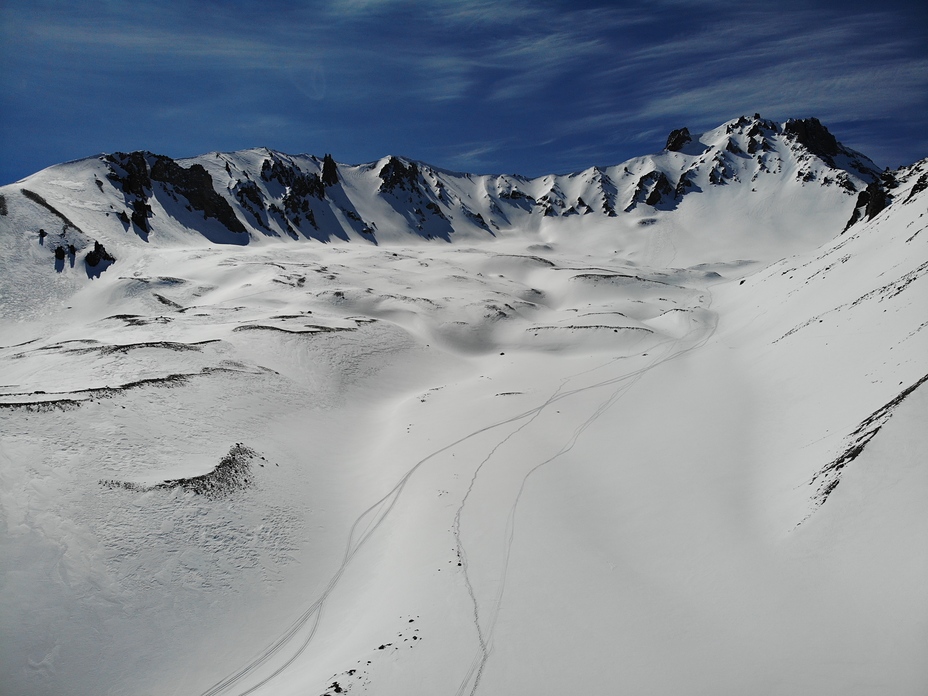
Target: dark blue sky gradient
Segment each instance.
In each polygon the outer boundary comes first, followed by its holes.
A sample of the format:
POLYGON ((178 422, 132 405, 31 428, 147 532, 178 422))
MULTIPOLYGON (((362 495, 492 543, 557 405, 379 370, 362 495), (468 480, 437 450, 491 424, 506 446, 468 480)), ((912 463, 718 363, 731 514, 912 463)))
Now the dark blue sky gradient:
POLYGON ((83 3, 3 0, 0 13, 0 184, 9 183, 54 163, 109 151, 146 149, 176 157, 264 145, 290 153, 332 153, 339 162, 362 162, 397 153, 455 170, 534 175, 612 164, 662 148, 668 130, 685 125, 697 132, 755 110, 772 119, 818 116, 842 142, 864 152, 882 166, 898 166, 928 155, 928 2, 743 2, 660 0, 644 3, 343 0, 336 2, 127 2, 104 0, 83 3))

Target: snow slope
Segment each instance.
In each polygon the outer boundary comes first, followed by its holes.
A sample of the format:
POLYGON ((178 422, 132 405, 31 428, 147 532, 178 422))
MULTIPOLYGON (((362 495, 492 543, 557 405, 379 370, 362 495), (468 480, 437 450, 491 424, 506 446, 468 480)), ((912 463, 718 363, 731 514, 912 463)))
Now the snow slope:
POLYGON ((867 159, 829 140, 813 121, 780 123, 738 118, 697 138, 676 132, 665 152, 606 169, 535 179, 454 174, 395 157, 356 167, 256 150, 174 163, 140 154, 62 164, 1 190, 7 213, 0 217, 0 487, 2 562, 0 681, 15 694, 465 694, 616 693, 923 694, 928 686, 928 599, 922 581, 928 571, 927 393, 928 160, 881 176, 867 159), (202 166, 243 231, 200 183, 202 166), (87 265, 95 241, 116 259, 87 265))

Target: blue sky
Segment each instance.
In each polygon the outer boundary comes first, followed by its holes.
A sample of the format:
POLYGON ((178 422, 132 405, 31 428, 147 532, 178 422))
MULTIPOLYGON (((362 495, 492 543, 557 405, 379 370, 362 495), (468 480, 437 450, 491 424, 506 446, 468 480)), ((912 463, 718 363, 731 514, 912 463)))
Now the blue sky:
POLYGON ((661 149, 670 129, 685 125, 697 132, 755 110, 770 118, 818 116, 843 143, 870 155, 879 165, 896 167, 928 155, 928 2, 840 2, 656 0, 649 2, 486 2, 482 0, 338 0, 333 2, 139 1, 56 2, 1 0, 0 13, 0 185, 55 163, 108 151, 144 149, 176 157, 265 145, 289 153, 332 153, 338 161, 355 163, 397 153, 459 171, 536 175, 610 164, 661 149))

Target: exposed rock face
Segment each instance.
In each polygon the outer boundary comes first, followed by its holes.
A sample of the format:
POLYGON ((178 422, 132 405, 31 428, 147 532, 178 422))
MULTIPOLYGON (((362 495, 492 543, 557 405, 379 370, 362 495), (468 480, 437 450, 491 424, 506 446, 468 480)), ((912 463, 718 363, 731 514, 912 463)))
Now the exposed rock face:
POLYGON ((0 216, 5 216, 8 214, 8 210, 6 200, 4 196, 0 194, 0 216))
POLYGON ((379 175, 383 182, 380 188, 383 191, 394 191, 397 189, 412 191, 417 187, 419 172, 415 163, 410 163, 406 165, 396 157, 390 157, 379 173, 379 175))
POLYGON ((148 164, 145 158, 145 153, 136 151, 128 154, 119 152, 106 156, 105 160, 112 165, 118 165, 126 173, 121 175, 111 167, 111 171, 106 177, 112 181, 119 183, 124 193, 140 198, 146 198, 151 188, 151 182, 148 171, 148 164))
POLYGON ((915 196, 928 189, 928 172, 922 174, 917 180, 915 186, 911 189, 909 194, 903 203, 908 203, 915 196))
POLYGON ((152 213, 148 200, 151 190, 151 180, 149 174, 148 164, 145 158, 145 153, 140 152, 124 153, 118 152, 107 156, 103 159, 110 165, 110 173, 106 176, 112 182, 119 185, 122 190, 126 204, 131 209, 131 222, 146 234, 151 231, 147 220, 152 213))
POLYGON ((870 220, 887 207, 889 201, 887 193, 879 182, 873 182, 867 186, 865 192, 869 196, 866 204, 865 213, 867 220, 870 220))
POLYGON ((301 171, 297 168, 280 160, 276 155, 269 159, 265 159, 262 164, 261 175, 262 180, 268 182, 272 182, 276 181, 286 188, 292 185, 294 176, 301 171))
POLYGON ((794 135, 797 141, 803 145, 811 152, 830 164, 834 164, 831 158, 840 153, 839 145, 836 139, 818 119, 814 118, 807 119, 789 119, 783 128, 785 133, 794 135))
POLYGON ((681 176, 674 190, 674 195, 678 198, 682 196, 691 188, 696 185, 690 177, 694 175, 691 171, 687 171, 681 176))
POLYGON ((665 148, 667 151, 678 151, 682 149, 682 147, 692 140, 690 133, 686 127, 674 130, 669 134, 665 148))
MULTIPOLYGON (((295 164, 282 162, 276 156, 272 159, 265 160, 262 166, 261 178, 268 182, 277 182, 287 190, 282 199, 283 208, 272 202, 267 209, 282 218, 290 236, 295 238, 297 235, 290 222, 300 227, 304 216, 313 228, 319 229, 309 199, 323 200, 325 196, 325 185, 316 173, 305 173, 295 164)), ((240 182, 240 188, 236 193, 240 201, 250 200, 253 205, 242 204, 258 218, 253 206, 261 206, 261 193, 252 182, 240 182)))
POLYGON ((261 192, 257 185, 251 180, 239 181, 234 187, 233 192, 242 208, 250 212, 259 226, 267 228, 259 212, 265 209, 261 192))
POLYGON ((321 178, 322 182, 325 187, 333 186, 339 182, 336 163, 330 154, 326 153, 323 158, 322 173, 321 178))
POLYGON ((310 197, 321 200, 325 197, 325 192, 324 185, 318 175, 312 173, 306 174, 299 172, 293 176, 289 191, 284 200, 286 206, 288 199, 303 199, 310 197))
POLYGON ((146 233, 150 232, 150 227, 147 219, 153 214, 150 206, 144 198, 136 198, 131 204, 132 211, 131 218, 131 222, 146 233))
POLYGON ((847 231, 850 227, 863 219, 870 220, 888 206, 889 202, 889 197, 886 190, 881 182, 873 182, 868 184, 867 188, 859 193, 857 202, 854 210, 843 231, 847 231))
POLYGON ((215 218, 232 232, 245 233, 245 228, 227 201, 215 191, 211 176, 201 164, 194 164, 187 168, 182 167, 169 157, 155 156, 155 161, 151 168, 150 176, 152 180, 170 184, 175 192, 186 197, 192 208, 203 212, 205 218, 215 218))
POLYGON ((665 201, 665 197, 670 197, 674 195, 675 189, 666 175, 662 172, 654 170, 642 176, 639 180, 630 202, 624 211, 628 212, 635 208, 638 204, 643 203, 652 206, 656 206, 665 201))
POLYGON ((145 233, 151 232, 148 220, 152 213, 149 199, 153 194, 153 182, 159 182, 170 186, 172 195, 179 194, 186 198, 191 208, 204 213, 204 217, 218 219, 229 231, 244 233, 245 229, 226 200, 215 191, 211 177, 204 167, 197 163, 186 169, 170 158, 145 152, 115 153, 104 157, 111 170, 107 178, 121 187, 131 212, 131 221, 145 233))
MULTIPOLYGON (((89 252, 85 258, 85 263, 90 267, 97 267, 102 261, 115 262, 116 259, 110 254, 106 250, 98 241, 94 241, 94 248, 89 252)), ((64 257, 62 248, 62 250, 62 260, 64 257)), ((57 257, 57 249, 56 251, 56 259, 57 257)))
POLYGON ((661 202, 665 195, 672 195, 674 192, 674 188, 664 173, 660 172, 648 196, 645 201, 646 204, 654 206, 661 202))
POLYGON ((733 139, 729 139, 726 145, 726 151, 737 155, 745 154, 738 145, 733 139))

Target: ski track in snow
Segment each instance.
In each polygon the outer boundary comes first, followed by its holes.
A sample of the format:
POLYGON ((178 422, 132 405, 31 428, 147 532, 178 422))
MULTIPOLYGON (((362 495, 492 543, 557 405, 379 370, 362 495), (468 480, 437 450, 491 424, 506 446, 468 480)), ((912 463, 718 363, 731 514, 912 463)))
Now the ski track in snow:
MULTIPOLYGON (((500 581, 496 597, 489 612, 486 629, 481 629, 478 606, 469 579, 467 580, 468 590, 475 607, 474 615, 480 643, 480 650, 471 663, 471 667, 456 692, 456 696, 463 696, 472 680, 469 696, 477 693, 484 668, 492 652, 493 633, 506 589, 506 581, 513 542, 515 537, 517 510, 529 479, 532 475, 543 467, 555 461, 573 448, 585 430, 601 416, 648 372, 695 349, 709 341, 716 329, 716 322, 703 332, 704 336, 691 346, 674 350, 684 339, 672 340, 666 355, 652 362, 649 366, 618 377, 611 378, 582 389, 560 393, 565 385, 580 375, 567 377, 558 389, 532 417, 551 404, 580 392, 619 385, 608 397, 601 402, 594 413, 574 430, 568 441, 553 455, 531 468, 523 478, 510 508, 505 533, 505 557, 499 572, 500 581)), ((460 517, 480 470, 492 457, 498 448, 523 428, 531 424, 530 420, 498 444, 475 471, 472 481, 455 517, 455 535, 463 561, 465 577, 467 573, 466 555, 460 536, 460 517)), ((709 299, 705 309, 709 310, 711 306, 711 293, 706 289, 709 299)), ((595 371, 602 368, 593 368, 583 373, 595 371)))
MULTIPOLYGON (((568 384, 578 378, 614 365, 623 358, 614 358, 596 367, 589 368, 563 379, 557 389, 540 405, 472 432, 426 456, 410 468, 388 493, 365 510, 352 525, 342 562, 323 592, 280 637, 245 667, 203 692, 201 696, 214 696, 229 691, 288 647, 289 643, 296 641, 298 645, 287 658, 268 675, 246 689, 235 693, 242 696, 253 693, 272 682, 300 657, 313 641, 325 604, 354 557, 388 518, 410 479, 432 459, 482 434, 521 421, 525 421, 496 443, 474 470, 470 484, 456 511, 453 525, 455 541, 461 560, 466 587, 474 608, 474 623, 479 645, 479 649, 456 693, 461 696, 472 681, 471 696, 477 692, 483 669, 492 651, 492 636, 504 593, 508 561, 515 533, 516 511, 529 477, 540 468, 556 460, 572 448, 585 430, 649 371, 706 343, 715 332, 714 321, 712 326, 692 328, 690 333, 701 331, 704 335, 695 344, 675 350, 680 344, 688 342, 689 334, 680 339, 671 339, 655 346, 651 350, 667 346, 665 356, 656 359, 646 367, 575 389, 566 389, 568 384), (478 602, 469 576, 466 550, 461 537, 461 516, 482 468, 489 463, 498 449, 529 425, 551 405, 576 395, 617 385, 616 389, 599 405, 594 414, 575 429, 570 438, 555 454, 530 469, 523 479, 508 515, 507 527, 504 532, 506 556, 499 573, 500 579, 498 593, 488 613, 489 618, 482 622, 478 602), (297 636, 309 624, 305 637, 297 636)), ((711 308, 711 293, 706 289, 704 293, 710 297, 705 309, 711 308)))

